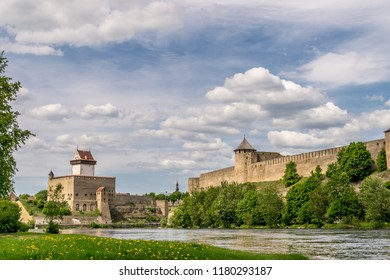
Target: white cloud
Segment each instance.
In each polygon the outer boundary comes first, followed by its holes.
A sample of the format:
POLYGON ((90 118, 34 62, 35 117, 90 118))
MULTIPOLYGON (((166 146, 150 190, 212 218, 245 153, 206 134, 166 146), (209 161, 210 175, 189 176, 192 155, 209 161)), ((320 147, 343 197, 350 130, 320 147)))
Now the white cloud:
POLYGON ((6 51, 18 53, 49 54, 61 54, 61 51, 54 49, 54 46, 65 44, 77 46, 92 46, 104 43, 115 42, 121 42, 133 39, 139 32, 166 32, 180 28, 181 24, 176 5, 172 3, 160 1, 151 2, 145 5, 139 2, 123 3, 106 0, 90 1, 69 1, 61 3, 54 3, 48 0, 40 1, 39 5, 30 0, 21 1, 3 1, 0 5, 0 26, 8 32, 8 38, 15 38, 7 46, 6 51), (27 10, 29 15, 25 16, 27 10))
POLYGON ((327 103, 315 108, 304 110, 294 115, 290 115, 284 118, 276 118, 272 120, 273 125, 280 127, 300 128, 310 128, 325 129, 331 127, 341 127, 345 125, 349 120, 348 112, 339 108, 339 107, 328 101, 327 103))
POLYGON ((107 103, 107 104, 99 106, 93 105, 92 104, 86 105, 81 113, 81 116, 86 118, 101 117, 106 117, 115 118, 119 116, 119 112, 117 108, 113 105, 109 103, 107 103))
POLYGON ((30 112, 31 116, 32 116, 36 118, 51 121, 55 121, 62 120, 69 117, 69 111, 61 104, 50 104, 39 107, 33 108, 30 112))
POLYGON ((284 80, 270 73, 268 69, 260 67, 253 68, 243 73, 236 74, 231 78, 226 79, 223 87, 217 87, 213 90, 209 91, 206 96, 210 101, 219 102, 244 102, 255 103, 263 109, 271 114, 283 114, 291 111, 311 108, 320 105, 325 96, 317 90, 311 87, 303 87, 291 81, 284 80))
POLYGON ((385 106, 386 106, 390 107, 390 99, 385 102, 385 106))
POLYGON ((303 65, 299 68, 299 76, 311 82, 329 84, 332 86, 355 85, 362 85, 377 82, 384 81, 388 79, 390 72, 390 64, 379 55, 349 51, 351 52, 336 53, 332 52, 321 55, 310 62, 303 65))

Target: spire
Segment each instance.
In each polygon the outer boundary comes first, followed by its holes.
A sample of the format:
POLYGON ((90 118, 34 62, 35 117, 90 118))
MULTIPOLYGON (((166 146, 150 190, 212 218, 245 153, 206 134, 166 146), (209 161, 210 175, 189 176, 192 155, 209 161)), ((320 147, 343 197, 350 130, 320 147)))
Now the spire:
POLYGON ((177 179, 176 186, 176 190, 174 191, 179 192, 179 184, 177 179))
POLYGON ((256 149, 254 149, 250 143, 246 140, 245 135, 244 138, 242 142, 240 144, 234 151, 241 151, 245 150, 250 151, 256 151, 256 149))

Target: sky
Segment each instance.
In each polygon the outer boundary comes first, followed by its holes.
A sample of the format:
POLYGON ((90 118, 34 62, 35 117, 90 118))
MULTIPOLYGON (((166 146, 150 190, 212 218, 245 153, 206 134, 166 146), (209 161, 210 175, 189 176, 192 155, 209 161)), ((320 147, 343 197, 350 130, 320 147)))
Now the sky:
POLYGON ((256 150, 295 154, 346 145, 353 141, 366 141, 384 138, 383 131, 390 127, 390 2, 383 0, 330 0, 326 1, 306 0, 227 0, 223 1, 185 0, 156 1, 94 0, 5 0, 0 2, 0 48, 9 62, 6 75, 23 85, 13 106, 21 114, 18 120, 21 128, 35 133, 15 154, 18 170, 15 179, 15 192, 34 194, 47 187, 47 175, 52 170, 57 177, 71 174, 70 161, 77 149, 90 150, 97 161, 96 176, 116 176, 117 191, 136 194, 173 192, 177 180, 181 191, 187 191, 187 177, 197 177, 201 173, 233 165, 233 151, 245 137, 256 150))

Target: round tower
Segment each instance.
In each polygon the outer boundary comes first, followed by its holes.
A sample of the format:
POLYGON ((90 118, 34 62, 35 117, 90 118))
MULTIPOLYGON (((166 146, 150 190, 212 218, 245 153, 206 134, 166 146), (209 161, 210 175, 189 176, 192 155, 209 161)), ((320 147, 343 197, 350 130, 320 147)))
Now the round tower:
POLYGON ((249 168, 253 161, 253 158, 256 151, 246 139, 245 136, 244 138, 240 145, 234 150, 235 154, 235 165, 234 167, 235 179, 234 181, 238 183, 243 183, 248 181, 248 178, 249 168))
POLYGON ((387 169, 390 170, 390 127, 388 130, 384 131, 385 135, 385 147, 386 157, 387 165, 387 169))

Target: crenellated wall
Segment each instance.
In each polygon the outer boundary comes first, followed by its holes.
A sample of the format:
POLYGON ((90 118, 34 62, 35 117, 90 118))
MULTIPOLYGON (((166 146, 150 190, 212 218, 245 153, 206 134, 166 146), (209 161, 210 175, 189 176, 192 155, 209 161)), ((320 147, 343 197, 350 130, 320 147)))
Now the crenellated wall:
MULTIPOLYGON (((329 164, 337 160, 337 155, 342 147, 321 150, 294 155, 283 156, 278 153, 261 152, 251 151, 236 151, 235 160, 235 166, 222 169, 201 174, 199 178, 189 178, 188 191, 191 192, 197 189, 204 189, 213 186, 219 186, 223 181, 240 183, 247 182, 251 182, 272 181, 281 179, 284 174, 287 162, 294 161, 297 165, 297 171, 302 176, 309 176, 311 172, 315 169, 318 164, 325 172, 329 164)), ((386 153, 388 158, 390 153, 390 130, 385 134, 387 138, 365 142, 367 149, 371 154, 372 158, 376 161, 378 154, 382 149, 386 149, 386 153)), ((389 166, 389 158, 388 163, 389 166)))

